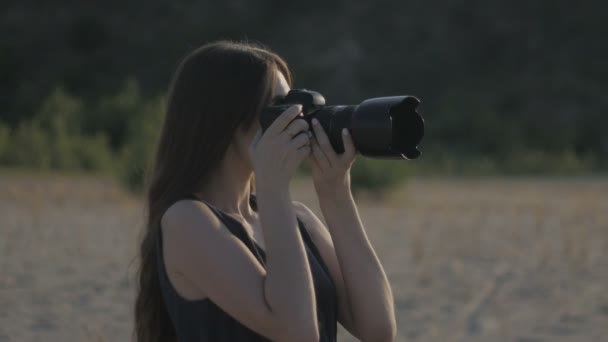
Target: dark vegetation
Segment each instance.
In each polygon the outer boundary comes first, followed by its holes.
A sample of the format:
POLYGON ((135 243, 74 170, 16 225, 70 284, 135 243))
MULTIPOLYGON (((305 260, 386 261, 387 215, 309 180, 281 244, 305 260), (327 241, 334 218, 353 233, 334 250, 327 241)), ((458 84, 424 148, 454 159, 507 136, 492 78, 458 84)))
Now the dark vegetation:
POLYGON ((91 2, 7 0, 0 3, 0 166, 57 170, 78 170, 114 172, 134 188, 139 185, 162 118, 164 98, 171 74, 182 56, 199 45, 217 39, 251 40, 264 43, 286 58, 295 73, 296 86, 321 91, 332 104, 353 104, 374 96, 414 94, 424 101, 420 108, 427 122, 427 135, 422 145, 423 155, 416 163, 377 162, 359 157, 352 175, 356 186, 383 189, 413 172, 421 174, 572 174, 605 172, 608 167, 608 63, 608 25, 604 22, 608 4, 598 1, 579 2, 553 1, 326 1, 225 1, 217 2, 105 1, 93 6, 91 2))

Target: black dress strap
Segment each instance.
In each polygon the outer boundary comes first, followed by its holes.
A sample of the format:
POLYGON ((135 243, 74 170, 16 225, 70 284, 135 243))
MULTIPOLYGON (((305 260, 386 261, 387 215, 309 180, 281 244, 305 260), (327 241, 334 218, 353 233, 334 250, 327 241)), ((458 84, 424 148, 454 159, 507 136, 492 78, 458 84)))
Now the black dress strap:
MULTIPOLYGON (((212 341, 225 342, 232 341, 255 342, 268 341, 268 339, 256 333, 226 313, 209 298, 193 301, 182 298, 172 286, 163 263, 162 246, 162 235, 159 230, 157 262, 162 295, 179 341, 189 342, 200 341, 212 341)), ((317 317, 321 342, 335 342, 337 338, 337 298, 336 289, 328 270, 308 231, 300 218, 296 216, 299 229, 304 242, 309 266, 312 274, 317 303, 317 317)), ((216 214, 233 234, 242 241, 265 268, 265 252, 250 236, 237 218, 222 211, 218 208, 194 195, 189 195, 181 198, 203 202, 216 214)), ((257 212, 257 205, 255 195, 251 194, 250 200, 253 207, 257 212)))
POLYGON ((198 201, 207 205, 225 225, 234 235, 240 236, 243 234, 247 235, 240 223, 237 221, 236 223, 239 223, 235 225, 234 218, 227 214, 223 211, 218 208, 214 205, 204 200, 193 194, 189 194, 184 197, 184 199, 188 199, 198 201), (226 222, 226 220, 230 220, 230 223, 226 222))
MULTIPOLYGON (((241 223, 232 216, 219 209, 214 205, 204 200, 193 194, 188 195, 183 197, 183 199, 189 199, 201 202, 208 206, 215 214, 220 219, 233 235, 234 235, 244 243, 256 257, 261 264, 265 266, 266 260, 265 252, 246 231, 241 223)), ((251 193, 250 202, 257 211, 257 203, 255 199, 255 195, 251 193)))
MULTIPOLYGON (((304 244, 311 252, 326 275, 330 274, 329 270, 313 240, 311 235, 302 220, 296 214, 296 218, 298 223, 298 227, 301 235, 303 239, 304 244)), ((332 280, 330 276, 326 277, 335 291, 336 289, 335 285, 332 280)), ((257 205, 256 198, 254 194, 252 194, 252 204, 255 205, 257 211, 257 205)), ((260 248, 261 252, 264 253, 264 250, 260 248)))
MULTIPOLYGON (((237 221, 234 217, 225 213, 214 205, 200 198, 194 194, 189 194, 183 198, 201 202, 207 205, 223 222, 227 228, 247 245, 253 245, 257 248, 250 248, 262 263, 266 260, 265 250, 259 246, 244 229, 241 223, 237 221)), ((302 220, 296 215, 298 227, 304 243, 311 251, 317 260, 323 260, 311 236, 302 220)), ((250 195, 250 203, 257 212, 257 197, 252 192, 250 195)), ((324 262, 320 262, 321 267, 329 275, 329 271, 324 262)))
POLYGON ((316 259, 320 261, 319 263, 322 268, 326 274, 330 274, 330 273, 326 265, 311 236, 304 224, 300 219, 300 218, 296 216, 301 235, 305 243, 309 248, 315 257, 316 259))

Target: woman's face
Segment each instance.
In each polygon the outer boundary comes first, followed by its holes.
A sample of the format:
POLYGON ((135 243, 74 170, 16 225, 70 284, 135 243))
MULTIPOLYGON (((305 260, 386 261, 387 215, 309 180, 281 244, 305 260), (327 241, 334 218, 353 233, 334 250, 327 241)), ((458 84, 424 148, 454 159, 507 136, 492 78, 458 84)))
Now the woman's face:
MULTIPOLYGON (((239 152, 251 167, 252 169, 252 165, 248 150, 249 147, 253 141, 257 132, 261 127, 258 119, 254 123, 248 131, 240 130, 236 138, 237 147, 239 152)), ((272 93, 271 99, 280 98, 285 96, 289 92, 290 88, 283 74, 279 70, 274 74, 276 75, 275 86, 272 93)))
POLYGON ((279 71, 277 71, 276 74, 276 85, 271 98, 273 99, 276 97, 282 97, 286 96, 290 89, 290 88, 283 74, 279 71))

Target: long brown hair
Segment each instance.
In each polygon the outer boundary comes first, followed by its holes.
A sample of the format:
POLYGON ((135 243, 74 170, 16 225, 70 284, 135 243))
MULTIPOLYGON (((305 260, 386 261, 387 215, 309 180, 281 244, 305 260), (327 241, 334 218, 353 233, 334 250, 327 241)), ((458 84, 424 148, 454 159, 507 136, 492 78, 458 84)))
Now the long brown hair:
POLYGON ((218 165, 230 144, 238 127, 249 129, 263 107, 268 105, 275 85, 275 72, 280 71, 291 85, 291 74, 284 60, 264 47, 245 42, 219 41, 202 46, 186 56, 177 69, 171 83, 166 112, 154 160, 147 176, 146 199, 147 218, 146 227, 140 248, 138 276, 138 290, 135 306, 135 331, 137 342, 158 342, 175 341, 175 331, 162 298, 156 259, 156 244, 160 228, 160 219, 168 207, 185 195, 201 189, 206 183, 211 173, 218 165))

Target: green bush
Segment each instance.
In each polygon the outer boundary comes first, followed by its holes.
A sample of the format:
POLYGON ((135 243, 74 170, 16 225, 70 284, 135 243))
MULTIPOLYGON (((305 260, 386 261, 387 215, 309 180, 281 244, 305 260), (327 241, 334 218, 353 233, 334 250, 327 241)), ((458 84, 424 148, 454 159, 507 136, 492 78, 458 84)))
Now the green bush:
MULTIPOLYGON (((131 78, 124 80, 123 86, 114 93, 103 96, 88 110, 86 119, 83 123, 83 130, 86 135, 95 134, 101 132, 107 137, 112 148, 113 152, 119 152, 131 137, 130 134, 130 128, 133 124, 134 117, 146 106, 147 101, 140 94, 140 88, 138 82, 131 78)), ((142 118, 137 118, 134 120, 139 120, 142 118)))
POLYGON ((129 188, 135 190, 141 189, 144 178, 144 172, 152 158, 166 102, 164 96, 145 100, 139 94, 139 87, 136 81, 127 80, 123 88, 116 93, 102 97, 94 104, 87 106, 79 99, 68 94, 60 87, 55 88, 44 100, 38 111, 31 119, 20 122, 13 130, 0 123, 0 165, 46 170, 112 172, 129 188))
POLYGON ((48 133, 41 128, 38 122, 31 121, 27 121, 19 124, 15 131, 11 134, 5 157, 7 165, 46 170, 51 168, 52 162, 52 157, 49 149, 49 145, 51 140, 48 133))
POLYGON ((82 136, 77 137, 74 141, 72 152, 78 163, 77 169, 87 171, 94 171, 109 172, 117 167, 118 162, 114 154, 112 153, 108 139, 104 134, 100 133, 90 137, 82 136))
POLYGON ((503 173, 516 174, 540 174, 571 175, 580 174, 593 169, 593 161, 590 157, 578 155, 571 150, 565 150, 561 152, 550 153, 546 151, 529 149, 516 154, 512 155, 501 162, 500 169, 503 173))
POLYGON ((373 194, 378 195, 399 187, 407 178, 411 173, 411 167, 406 160, 382 160, 369 158, 358 156, 351 170, 351 177, 352 189, 355 194, 364 190, 373 194))
MULTIPOLYGON (((400 186, 412 173, 413 168, 409 162, 404 160, 385 160, 368 158, 358 155, 354 164, 351 170, 351 188, 354 193, 366 192, 374 196, 380 196, 391 190, 400 186)), ((312 166, 310 161, 304 161, 297 170, 297 176, 304 177, 312 177, 312 166)))
POLYGON ((85 117, 85 110, 82 101, 67 94, 60 88, 55 88, 43 102, 40 109, 32 119, 21 122, 12 132, 4 126, 0 126, 0 161, 4 165, 46 170, 68 170, 107 171, 113 167, 113 160, 107 139, 103 134, 85 135, 81 133, 81 122, 85 117))
MULTIPOLYGON (((138 84, 134 79, 127 79, 122 87, 114 93, 99 97, 97 101, 89 103, 64 91, 62 87, 56 87, 44 98, 35 114, 14 124, 8 121, 0 122, 0 166, 50 170, 100 172, 111 172, 128 188, 135 191, 141 190, 157 144, 167 100, 165 96, 143 97, 138 84)), ((589 152, 585 154, 567 146, 555 145, 553 149, 539 149, 525 144, 514 120, 506 118, 491 110, 491 104, 481 103, 479 107, 443 118, 437 122, 429 119, 427 135, 454 142, 449 149, 436 140, 427 142, 422 147, 423 155, 417 161, 381 160, 359 156, 351 171, 353 192, 366 192, 379 195, 399 186, 414 172, 425 175, 463 175, 468 176, 506 174, 548 174, 571 175, 606 168, 606 161, 589 152)), ((311 165, 307 161, 298 169, 298 174, 311 176, 311 165)), ((462 107, 457 98, 446 102, 446 106, 462 107)))
POLYGON ((127 128, 127 139, 120 153, 120 160, 119 177, 124 184, 131 190, 138 191, 142 189, 146 175, 153 158, 164 115, 164 111, 166 106, 166 98, 160 96, 151 100, 142 102, 139 107, 129 118, 127 128))
POLYGON ((0 121, 0 165, 5 165, 7 164, 6 155, 9 149, 10 137, 10 131, 8 127, 6 126, 0 121))

